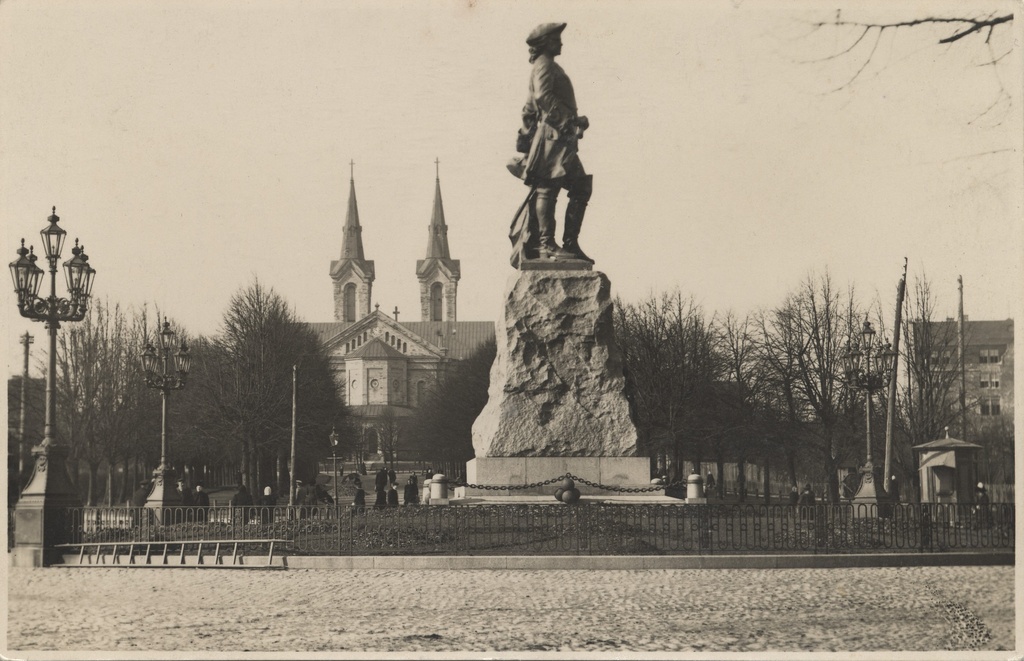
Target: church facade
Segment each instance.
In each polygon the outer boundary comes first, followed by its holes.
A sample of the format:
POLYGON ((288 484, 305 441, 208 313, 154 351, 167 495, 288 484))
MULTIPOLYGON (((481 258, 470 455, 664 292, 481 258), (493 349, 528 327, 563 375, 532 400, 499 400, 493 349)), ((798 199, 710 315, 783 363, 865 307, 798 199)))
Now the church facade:
POLYGON ((330 269, 334 298, 334 321, 308 324, 317 332, 330 357, 333 371, 355 423, 352 432, 359 435, 349 445, 356 449, 350 458, 367 463, 418 458, 409 441, 408 420, 443 376, 452 362, 468 357, 494 336, 494 323, 457 320, 457 291, 461 273, 459 260, 451 259, 439 179, 437 179, 424 259, 417 260, 415 270, 420 296, 420 321, 399 321, 397 307, 392 318, 373 303, 372 287, 375 276, 375 261, 365 259, 354 181, 350 180, 349 199, 343 232, 340 258, 331 262, 330 269))

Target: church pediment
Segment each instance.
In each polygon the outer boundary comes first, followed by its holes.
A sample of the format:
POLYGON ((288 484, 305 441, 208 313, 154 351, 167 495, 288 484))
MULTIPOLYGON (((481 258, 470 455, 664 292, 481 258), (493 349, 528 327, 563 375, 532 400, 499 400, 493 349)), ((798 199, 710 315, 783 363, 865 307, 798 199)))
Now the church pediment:
POLYGON ((365 358, 368 352, 372 352, 375 358, 422 357, 433 357, 442 358, 444 354, 441 348, 429 342, 379 310, 375 310, 371 314, 343 329, 335 336, 325 342, 326 350, 333 356, 344 358, 365 358))

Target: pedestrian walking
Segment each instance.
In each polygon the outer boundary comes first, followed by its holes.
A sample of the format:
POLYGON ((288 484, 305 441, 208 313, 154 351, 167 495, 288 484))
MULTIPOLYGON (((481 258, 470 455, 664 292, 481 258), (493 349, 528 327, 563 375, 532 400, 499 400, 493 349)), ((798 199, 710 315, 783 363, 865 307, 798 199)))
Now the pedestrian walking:
POLYGON ((183 478, 176 481, 178 495, 180 499, 180 508, 175 511, 173 517, 174 523, 182 523, 193 519, 191 508, 194 506, 194 499, 192 491, 187 485, 183 478))
POLYGON ((716 482, 712 472, 709 471, 706 478, 705 483, 705 498, 712 497, 716 486, 716 482))
POLYGON ((389 507, 397 507, 399 504, 399 498, 396 486, 394 483, 390 484, 386 495, 387 505, 389 507))
POLYGON ((194 498, 184 479, 179 479, 177 482, 177 488, 181 501, 182 507, 190 507, 194 505, 194 498))
POLYGON ((194 498, 196 510, 196 518, 197 522, 202 523, 206 522, 208 513, 208 509, 210 505, 209 495, 204 489, 202 483, 197 483, 195 488, 196 490, 194 498))
POLYGON ((976 489, 976 496, 978 520, 979 525, 983 527, 989 527, 991 524, 991 513, 990 500, 983 482, 978 482, 976 489))
POLYGON ((386 487, 388 480, 388 475, 385 467, 383 465, 375 474, 375 478, 374 483, 375 487, 375 491, 383 491, 386 487))
POLYGON ((355 492, 352 506, 357 513, 361 513, 365 511, 365 492, 362 487, 361 481, 357 477, 354 481, 355 492))
POLYGON ((304 486, 301 491, 301 498, 297 496, 297 499, 300 503, 302 514, 300 518, 306 518, 312 515, 317 505, 317 486, 314 479, 312 483, 304 486))
POLYGON ((799 504, 800 494, 798 486, 794 484, 791 489, 789 496, 789 504, 795 507, 799 504))
POLYGON ((392 466, 387 471, 388 482, 392 485, 397 485, 397 476, 395 471, 392 466))
POLYGON ((387 498, 385 489, 383 487, 376 490, 376 497, 374 507, 376 509, 381 509, 387 507, 387 498))
POLYGON ((138 487, 133 493, 129 504, 132 507, 144 507, 148 498, 151 488, 151 484, 149 480, 144 480, 139 483, 138 487))
POLYGON ((900 487, 898 479, 896 475, 892 475, 890 480, 888 493, 890 500, 893 504, 898 504, 900 501, 900 487))
POLYGON ((244 524, 251 519, 251 506, 254 504, 252 498, 244 484, 239 484, 235 493, 229 502, 231 509, 233 522, 236 520, 244 524))
POLYGON ((314 504, 314 508, 319 508, 321 504, 334 505, 334 499, 327 491, 325 487, 320 483, 314 482, 313 486, 314 504))
POLYGON ((419 503, 419 489, 415 474, 409 476, 404 489, 404 505, 413 505, 419 503))
POLYGON ((129 506, 133 508, 131 516, 134 527, 141 526, 144 515, 143 508, 145 507, 151 488, 151 484, 149 480, 144 480, 139 483, 138 488, 134 491, 129 501, 129 506))

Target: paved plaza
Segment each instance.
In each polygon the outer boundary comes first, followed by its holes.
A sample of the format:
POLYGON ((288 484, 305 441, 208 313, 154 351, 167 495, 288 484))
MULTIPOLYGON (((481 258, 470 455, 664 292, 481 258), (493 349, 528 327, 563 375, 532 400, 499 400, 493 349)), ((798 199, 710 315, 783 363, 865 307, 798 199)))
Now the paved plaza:
POLYGON ((672 570, 278 570, 71 568, 9 569, 8 649, 13 651, 74 650, 232 652, 599 652, 834 651, 1014 649, 1013 567, 672 570))

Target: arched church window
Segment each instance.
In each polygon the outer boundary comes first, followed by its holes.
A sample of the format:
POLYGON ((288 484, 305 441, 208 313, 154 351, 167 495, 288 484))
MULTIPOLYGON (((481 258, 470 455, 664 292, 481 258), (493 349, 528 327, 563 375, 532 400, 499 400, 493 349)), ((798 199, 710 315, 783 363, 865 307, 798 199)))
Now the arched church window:
POLYGON ((443 290, 442 283, 436 282, 431 286, 430 295, 430 321, 442 321, 442 310, 443 290))
POLYGON ((403 341, 402 343, 403 347, 403 352, 407 352, 407 343, 403 341))
POLYGON ((416 386, 416 397, 418 406, 422 405, 424 401, 426 385, 424 381, 419 381, 416 386))
POLYGON ((344 321, 348 322, 352 322, 356 321, 356 287, 354 283, 350 283, 345 286, 344 293, 344 321))
POLYGON ((391 336, 389 332, 385 332, 385 340, 389 342, 391 341, 391 336))

